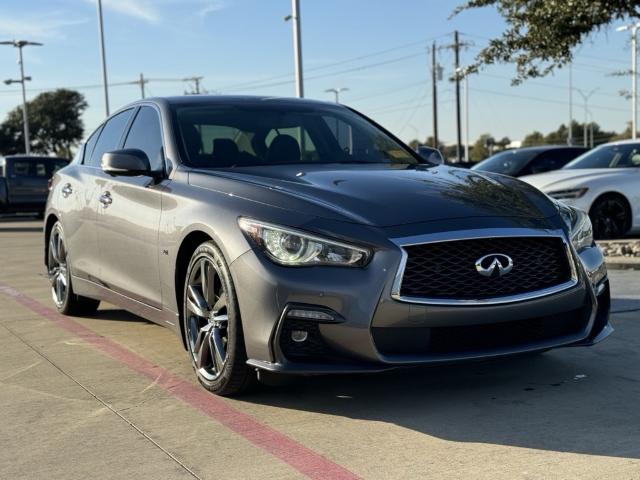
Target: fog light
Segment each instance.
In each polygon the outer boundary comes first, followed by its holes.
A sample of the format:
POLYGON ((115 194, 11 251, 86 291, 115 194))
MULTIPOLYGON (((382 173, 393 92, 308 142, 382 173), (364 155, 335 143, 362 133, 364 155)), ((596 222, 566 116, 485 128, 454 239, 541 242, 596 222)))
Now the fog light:
POLYGON ((308 337, 308 332, 304 330, 292 330, 291 333, 291 340, 297 343, 301 343, 306 341, 308 337))
POLYGON ((288 311, 287 316, 295 318, 315 320, 324 321, 333 321, 335 320, 333 316, 326 312, 317 310, 308 310, 296 308, 288 311))

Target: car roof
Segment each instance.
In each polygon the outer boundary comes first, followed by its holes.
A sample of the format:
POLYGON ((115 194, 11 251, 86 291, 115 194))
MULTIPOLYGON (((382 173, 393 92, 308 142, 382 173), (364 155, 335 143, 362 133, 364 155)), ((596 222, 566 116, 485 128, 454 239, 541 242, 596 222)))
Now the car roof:
POLYGON ((266 103, 270 103, 278 105, 315 105, 336 106, 337 104, 333 102, 324 101, 300 98, 267 96, 231 95, 182 95, 184 96, 154 97, 136 102, 133 104, 148 102, 174 106, 193 105, 263 105, 266 103))
MULTIPOLYGON (((554 149, 581 149, 588 150, 588 148, 586 147, 575 145, 541 145, 539 146, 523 147, 504 150, 504 152, 517 152, 528 151, 537 152, 537 151, 541 152, 554 149)), ((501 153, 500 151, 496 153, 501 153)))
POLYGON ((58 160, 69 162, 69 159, 61 157, 54 156, 38 155, 33 155, 15 154, 13 155, 7 155, 3 158, 6 159, 30 160, 49 160, 53 161, 58 160))
POLYGON ((617 145, 632 144, 636 144, 640 145, 640 140, 636 139, 626 139, 624 140, 619 140, 602 144, 597 146, 612 145, 617 145))

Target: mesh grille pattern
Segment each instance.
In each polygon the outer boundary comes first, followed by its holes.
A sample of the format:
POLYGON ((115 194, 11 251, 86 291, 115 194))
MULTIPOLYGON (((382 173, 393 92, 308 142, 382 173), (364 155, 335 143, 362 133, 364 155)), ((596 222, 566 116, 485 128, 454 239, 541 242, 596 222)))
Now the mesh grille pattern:
POLYGON ((571 275, 565 248, 561 239, 553 237, 511 237, 464 240, 424 244, 405 247, 408 256, 400 292, 402 296, 442 299, 470 300, 494 298, 531 292, 555 286, 568 281, 571 275), (513 259, 513 270, 501 277, 497 276, 487 277, 481 275, 476 271, 475 264, 479 258, 492 253, 506 254, 513 259))
POLYGON ((371 329, 376 346, 381 353, 389 355, 443 355, 462 354, 477 351, 487 351, 528 346, 568 336, 577 335, 586 328, 589 317, 583 309, 544 317, 498 323, 462 326, 422 328, 402 328, 388 327, 371 329))

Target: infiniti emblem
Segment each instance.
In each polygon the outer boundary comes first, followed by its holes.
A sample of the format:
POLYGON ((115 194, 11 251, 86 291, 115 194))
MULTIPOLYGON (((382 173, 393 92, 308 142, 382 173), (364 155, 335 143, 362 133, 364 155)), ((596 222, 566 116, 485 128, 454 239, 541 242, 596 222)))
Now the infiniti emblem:
POLYGON ((509 256, 498 253, 494 253, 483 256, 475 262, 475 267, 479 274, 488 277, 505 275, 511 271, 513 267, 513 261, 509 256))

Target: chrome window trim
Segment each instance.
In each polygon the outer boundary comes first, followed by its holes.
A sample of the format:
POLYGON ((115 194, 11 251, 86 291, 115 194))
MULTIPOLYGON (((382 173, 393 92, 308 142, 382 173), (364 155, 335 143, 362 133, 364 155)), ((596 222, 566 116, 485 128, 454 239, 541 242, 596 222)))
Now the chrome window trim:
POLYGON ((489 229, 467 230, 420 235, 393 239, 390 240, 401 249, 402 257, 391 288, 391 296, 394 300, 407 303, 441 306, 462 306, 495 305, 512 303, 540 298, 567 290, 578 284, 578 274, 576 260, 573 255, 571 246, 562 230, 541 230, 522 228, 515 228, 511 229, 489 229), (558 238, 562 240, 570 267, 571 278, 567 281, 551 287, 531 292, 484 299, 450 299, 404 296, 400 294, 402 282, 408 258, 408 254, 404 247, 424 244, 463 240, 471 240, 487 238, 509 238, 511 237, 535 237, 558 238))

